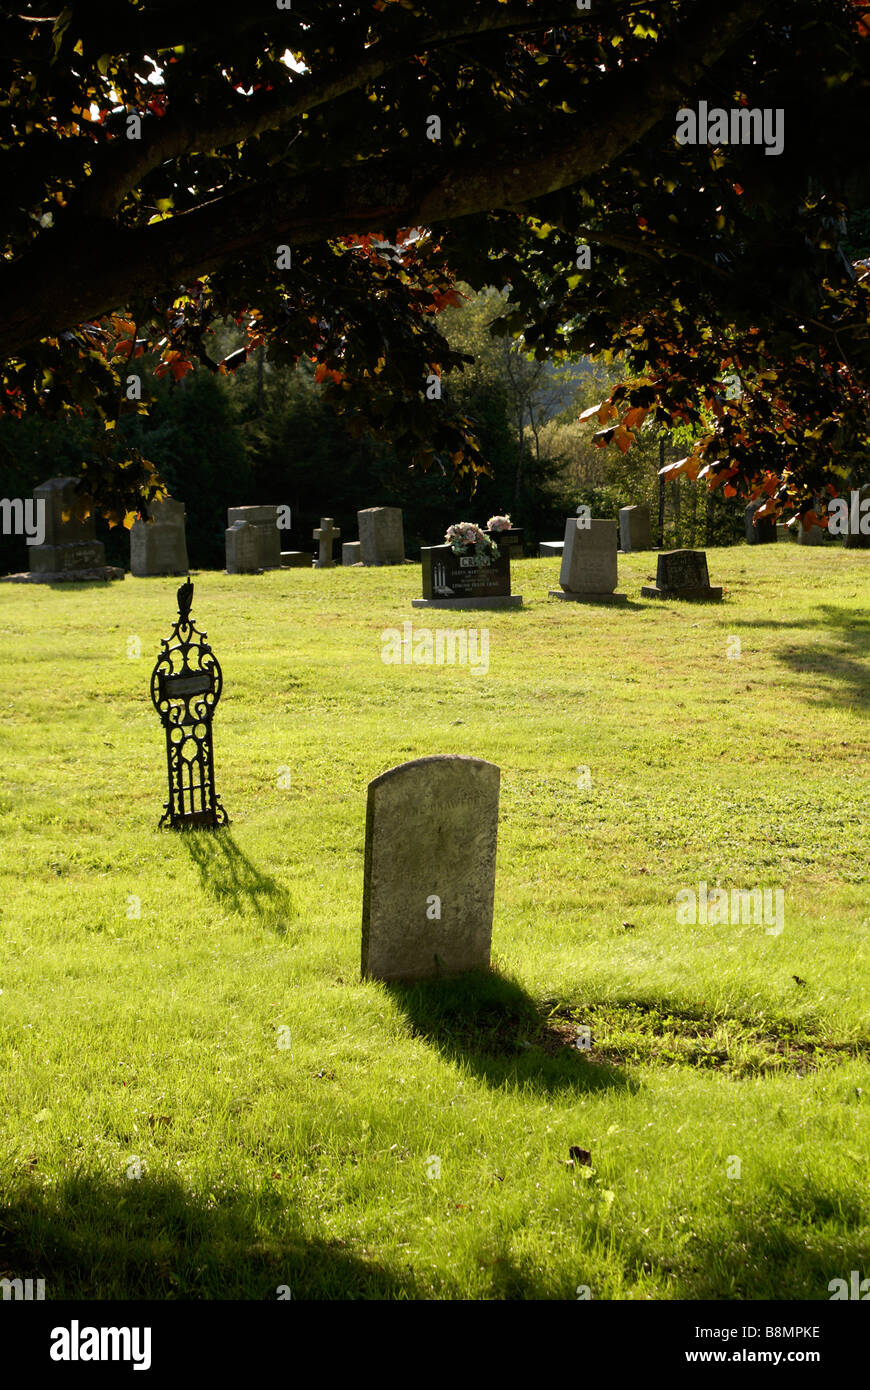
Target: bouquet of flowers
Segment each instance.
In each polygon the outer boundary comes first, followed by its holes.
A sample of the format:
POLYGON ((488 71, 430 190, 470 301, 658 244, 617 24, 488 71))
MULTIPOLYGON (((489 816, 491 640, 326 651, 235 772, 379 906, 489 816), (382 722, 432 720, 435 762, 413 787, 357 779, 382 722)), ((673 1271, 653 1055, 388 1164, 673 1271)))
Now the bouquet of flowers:
POLYGON ((512 523, 509 515, 497 515, 490 518, 487 523, 487 531, 494 532, 509 530, 512 528, 512 523))
POLYGON ((476 524, 468 522, 462 522, 449 526, 446 532, 445 539, 455 554, 460 554, 473 546, 476 554, 497 556, 499 552, 495 542, 476 524))

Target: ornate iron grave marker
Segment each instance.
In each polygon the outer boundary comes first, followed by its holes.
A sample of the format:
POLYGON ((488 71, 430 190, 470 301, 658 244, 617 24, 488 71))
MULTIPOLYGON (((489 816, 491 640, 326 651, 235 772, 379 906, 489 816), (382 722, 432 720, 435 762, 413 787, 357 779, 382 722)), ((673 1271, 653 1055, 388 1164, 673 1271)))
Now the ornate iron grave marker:
POLYGON ((212 737, 212 718, 222 690, 222 673, 219 663, 206 639, 207 634, 196 629, 189 616, 193 597, 193 585, 189 578, 177 592, 179 615, 169 639, 164 641, 151 678, 151 696, 165 729, 168 767, 169 799, 159 825, 179 829, 202 826, 213 828, 228 823, 228 816, 215 791, 212 737))

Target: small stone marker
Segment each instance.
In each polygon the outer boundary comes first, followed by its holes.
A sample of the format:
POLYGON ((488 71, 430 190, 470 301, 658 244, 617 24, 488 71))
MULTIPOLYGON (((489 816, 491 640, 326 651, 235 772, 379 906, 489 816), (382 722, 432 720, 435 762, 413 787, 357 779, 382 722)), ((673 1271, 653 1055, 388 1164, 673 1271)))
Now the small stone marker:
POLYGON ((243 521, 251 527, 255 540, 257 561, 253 569, 264 569, 279 568, 281 564, 281 532, 278 527, 278 513, 279 509, 277 505, 230 507, 228 511, 228 528, 232 528, 236 522, 243 521))
POLYGON ((547 558, 555 556, 562 556, 564 548, 564 541, 551 541, 549 542, 539 542, 538 554, 539 558, 547 558))
POLYGON ((617 582, 617 539, 616 530, 611 520, 590 519, 585 527, 579 528, 576 517, 569 517, 566 521, 564 546, 560 575, 560 589, 550 589, 549 594, 562 600, 614 603, 627 601, 627 595, 614 593, 617 582))
POLYGON ((719 601, 722 596, 722 587, 710 587, 705 551, 685 550, 659 553, 657 564, 657 582, 655 586, 642 586, 641 595, 649 598, 704 600, 719 601))
POLYGON ((245 520, 237 520, 225 531, 226 559, 226 574, 257 573, 262 568, 259 562, 261 548, 256 529, 245 520))
POLYGON ((67 580, 105 580, 125 577, 122 569, 106 566, 104 546, 95 537, 95 520, 93 512, 82 522, 73 515, 73 507, 80 498, 76 490, 76 478, 56 477, 34 488, 33 494, 37 511, 44 508, 45 534, 44 544, 28 546, 31 579, 36 582, 51 582, 67 580), (66 511, 69 515, 66 520, 62 514, 66 511))
POLYGON ((455 608, 459 609, 522 607, 522 595, 511 595, 509 550, 500 550, 498 556, 476 554, 473 550, 457 554, 448 543, 440 546, 421 548, 423 598, 412 600, 412 607, 455 608))
POLYGON ((651 549, 649 507, 645 504, 623 507, 619 511, 620 546, 624 553, 651 549))
POLYGON ((760 500, 749 504, 745 510, 745 535, 747 544, 759 544, 776 542, 778 538, 778 529, 774 518, 760 519, 757 523, 754 519, 756 513, 765 503, 760 500))
POLYGON ((415 980, 489 968, 490 958, 496 859, 500 773, 498 766, 474 757, 437 755, 412 760, 384 773, 368 784, 362 935, 362 977, 385 980, 415 980))
POLYGON ((776 523, 777 543, 787 542, 795 540, 795 535, 793 529, 785 523, 776 523))
POLYGON ((170 575, 187 575, 189 568, 185 531, 185 505, 169 497, 150 503, 147 508, 151 521, 135 520, 130 531, 131 560, 130 565, 132 576, 139 577, 170 575))
POLYGON ((281 569, 290 568, 310 568, 313 564, 313 556, 309 553, 294 551, 281 551, 281 569))
POLYGON ((341 536, 340 528, 333 528, 333 518, 321 518, 320 527, 313 530, 313 538, 319 542, 319 553, 315 567, 320 568, 332 567, 334 563, 333 558, 333 542, 341 536))
POLYGON ((363 564, 373 566, 404 564, 405 557, 404 550, 403 515, 399 507, 376 507, 361 510, 357 512, 360 552, 360 558, 363 564))
POLYGON ((342 566, 350 566, 361 563, 361 542, 347 542, 342 544, 342 566))

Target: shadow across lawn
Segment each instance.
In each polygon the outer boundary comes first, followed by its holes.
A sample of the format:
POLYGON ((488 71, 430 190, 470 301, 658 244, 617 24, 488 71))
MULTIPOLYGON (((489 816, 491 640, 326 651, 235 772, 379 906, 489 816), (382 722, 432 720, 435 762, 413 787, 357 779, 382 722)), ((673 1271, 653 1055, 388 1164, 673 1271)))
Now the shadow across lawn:
POLYGON ((303 1235, 299 1220, 280 1192, 223 1191, 219 1198, 195 1194, 174 1180, 145 1177, 114 1182, 95 1176, 71 1176, 49 1189, 29 1185, 0 1208, 0 1276, 45 1279, 45 1299, 222 1299, 277 1300, 279 1287, 289 1288, 292 1299, 422 1299, 409 1266, 392 1270, 374 1260, 362 1260, 345 1250, 341 1241, 329 1242, 303 1235), (277 1234, 263 1234, 264 1224, 277 1234))
POLYGON ((773 657, 797 674, 829 683, 821 686, 813 684, 813 703, 829 705, 866 706, 870 701, 870 618, 852 609, 823 603, 817 608, 818 617, 798 622, 759 619, 731 620, 731 626, 736 629, 742 627, 761 631, 766 629, 792 634, 797 639, 810 628, 822 631, 827 636, 825 641, 785 641, 771 650, 773 657), (832 681, 840 688, 831 688, 832 681))
POLYGON ((269 927, 279 935, 285 935, 296 916, 296 910, 291 896, 279 882, 258 868, 237 845, 229 829, 225 827, 206 832, 186 831, 178 838, 198 868, 203 888, 224 908, 243 915, 253 912, 262 925, 269 927))
POLYGON ((547 1018, 520 985, 494 971, 478 971, 451 979, 411 982, 388 982, 385 987, 407 1017, 412 1034, 439 1049, 450 1061, 460 1064, 494 1088, 506 1087, 553 1093, 569 1091, 586 1092, 607 1089, 637 1089, 622 1070, 610 1063, 593 1061, 577 1048, 577 1027, 547 1018))

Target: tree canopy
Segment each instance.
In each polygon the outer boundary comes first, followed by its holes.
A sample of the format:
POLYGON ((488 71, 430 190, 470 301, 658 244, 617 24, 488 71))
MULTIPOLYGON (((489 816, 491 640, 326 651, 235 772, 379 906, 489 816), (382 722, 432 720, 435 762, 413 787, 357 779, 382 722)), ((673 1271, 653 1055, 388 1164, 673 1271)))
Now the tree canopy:
POLYGON ((158 372, 179 379, 195 364, 227 372, 263 343, 272 362, 309 360, 351 427, 390 439, 412 467, 472 472, 485 465, 471 416, 453 409, 438 384, 463 363, 438 327, 438 314, 457 299, 456 281, 510 288, 510 306, 493 327, 521 338, 539 356, 623 354, 632 374, 596 411, 600 443, 627 449, 644 423, 691 426, 694 442, 680 468, 712 485, 810 514, 855 476, 870 440, 870 271, 847 255, 850 215, 869 204, 865 147, 870 120, 870 13, 852 0, 738 0, 725 10, 704 0, 503 0, 381 0, 356 8, 340 0, 253 0, 229 8, 197 0, 85 0, 63 7, 23 3, 0 21, 0 165, 5 193, 0 221, 0 408, 9 413, 95 411, 105 437, 83 480, 106 514, 120 520, 160 483, 117 422, 148 407, 135 386, 138 358, 157 353, 158 372), (679 143, 680 111, 781 112, 782 150, 729 141, 721 124, 697 144, 679 143), (210 327, 220 319, 236 323, 240 346, 221 360, 211 353, 210 327))

